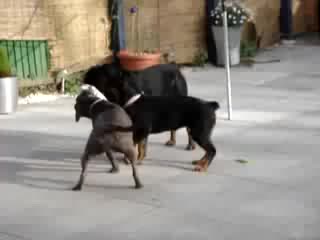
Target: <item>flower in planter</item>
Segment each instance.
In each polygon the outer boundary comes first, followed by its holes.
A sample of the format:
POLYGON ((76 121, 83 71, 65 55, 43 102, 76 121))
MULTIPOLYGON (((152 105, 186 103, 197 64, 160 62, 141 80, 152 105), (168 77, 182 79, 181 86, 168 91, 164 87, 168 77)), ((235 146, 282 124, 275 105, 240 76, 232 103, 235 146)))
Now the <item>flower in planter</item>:
MULTIPOLYGON (((234 41, 229 41, 230 59, 230 64, 231 66, 239 64, 241 58, 240 54, 241 32, 242 32, 240 27, 246 22, 252 20, 249 18, 253 15, 244 6, 240 5, 239 0, 227 0, 229 1, 224 3, 224 8, 226 12, 227 16, 227 24, 229 27, 229 31, 230 37, 234 41)), ((223 25, 224 18, 223 15, 224 14, 221 1, 211 13, 210 20, 211 21, 213 37, 214 37, 217 51, 217 65, 225 65, 225 58, 224 47, 225 39, 222 35, 221 28, 223 25)))
MULTIPOLYGON (((243 25, 245 22, 250 20, 250 14, 248 9, 236 2, 228 2, 230 3, 225 3, 225 9, 227 13, 227 19, 229 28, 230 27, 234 27, 243 25)), ((212 11, 211 12, 211 16, 212 24, 215 26, 223 26, 223 16, 222 5, 220 1, 216 8, 212 11)))
POLYGON ((134 14, 138 11, 138 7, 136 6, 134 6, 130 8, 130 13, 133 14, 134 14))

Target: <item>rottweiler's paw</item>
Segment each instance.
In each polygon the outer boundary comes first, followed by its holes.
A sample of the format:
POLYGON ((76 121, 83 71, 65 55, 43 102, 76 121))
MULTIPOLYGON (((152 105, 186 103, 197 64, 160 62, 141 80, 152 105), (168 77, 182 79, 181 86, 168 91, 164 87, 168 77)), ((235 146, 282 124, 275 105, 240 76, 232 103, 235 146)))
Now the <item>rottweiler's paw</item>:
POLYGON ((196 148, 195 144, 188 144, 185 149, 189 151, 194 150, 196 148))
POLYGON ((202 166, 198 165, 193 169, 193 171, 198 172, 206 172, 207 171, 207 167, 202 166))
POLYGON ((176 144, 176 142, 172 140, 170 140, 166 142, 165 145, 168 146, 175 146, 176 144))
POLYGON ((193 162, 192 160, 192 165, 199 165, 201 162, 201 160, 194 160, 193 162))

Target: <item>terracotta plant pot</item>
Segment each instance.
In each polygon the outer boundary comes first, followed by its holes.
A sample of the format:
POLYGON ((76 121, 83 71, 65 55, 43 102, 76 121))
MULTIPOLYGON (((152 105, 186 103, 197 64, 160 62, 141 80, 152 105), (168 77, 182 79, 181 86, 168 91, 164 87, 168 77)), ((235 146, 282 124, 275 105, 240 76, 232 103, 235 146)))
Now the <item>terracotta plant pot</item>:
POLYGON ((156 65, 158 65, 160 62, 161 53, 157 52, 158 53, 137 53, 131 52, 127 50, 121 50, 117 55, 120 60, 120 63, 123 68, 130 71, 138 71, 156 65))

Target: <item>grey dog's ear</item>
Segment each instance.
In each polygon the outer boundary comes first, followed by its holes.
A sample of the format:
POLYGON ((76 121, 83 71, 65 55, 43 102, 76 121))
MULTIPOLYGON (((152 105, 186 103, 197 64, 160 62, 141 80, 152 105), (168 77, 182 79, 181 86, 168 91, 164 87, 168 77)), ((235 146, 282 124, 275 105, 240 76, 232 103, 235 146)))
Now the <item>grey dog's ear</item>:
POLYGON ((75 122, 79 122, 81 116, 76 112, 75 115, 75 122))
POLYGON ((77 104, 74 105, 75 115, 75 122, 78 122, 79 121, 81 116, 80 115, 77 110, 77 104))

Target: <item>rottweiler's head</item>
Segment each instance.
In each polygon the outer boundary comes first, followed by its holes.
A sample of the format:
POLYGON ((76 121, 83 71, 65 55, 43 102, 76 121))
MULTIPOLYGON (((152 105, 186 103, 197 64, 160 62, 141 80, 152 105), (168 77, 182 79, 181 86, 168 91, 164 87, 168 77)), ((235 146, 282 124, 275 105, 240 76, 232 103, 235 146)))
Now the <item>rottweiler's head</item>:
POLYGON ((118 64, 114 63, 104 63, 106 64, 97 65, 90 67, 83 77, 83 84, 88 84, 96 87, 98 90, 106 95, 108 93, 108 89, 113 88, 118 88, 119 83, 119 79, 121 79, 122 73, 121 69, 118 64))

